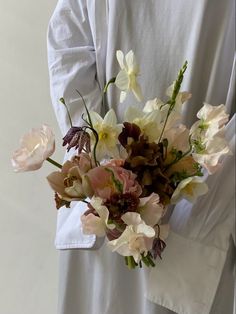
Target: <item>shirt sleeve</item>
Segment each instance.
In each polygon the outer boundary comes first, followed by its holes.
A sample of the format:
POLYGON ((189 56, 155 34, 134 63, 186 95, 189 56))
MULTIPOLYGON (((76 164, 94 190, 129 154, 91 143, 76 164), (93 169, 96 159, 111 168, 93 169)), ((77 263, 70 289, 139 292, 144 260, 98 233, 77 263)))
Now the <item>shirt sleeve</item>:
POLYGON ((100 112, 102 99, 100 87, 96 78, 96 56, 88 15, 86 1, 84 0, 77 1, 73 0, 59 0, 55 10, 49 22, 47 48, 48 46, 48 62, 50 81, 50 89, 52 102, 59 125, 64 136, 69 127, 69 120, 64 107, 59 100, 62 96, 68 105, 73 124, 77 126, 82 123, 81 116, 84 110, 83 104, 76 90, 77 88, 83 96, 89 109, 100 112))
MULTIPOLYGON (((59 0, 55 10, 49 22, 47 46, 48 48, 48 63, 50 79, 50 89, 52 102, 60 129, 64 136, 70 127, 69 120, 66 110, 59 100, 62 96, 64 98, 68 107, 72 120, 73 125, 78 126, 82 124, 82 114, 84 110, 83 102, 76 90, 77 89, 82 95, 89 110, 93 110, 100 113, 102 100, 100 87, 97 80, 96 61, 96 55, 89 20, 87 9, 87 5, 85 0, 59 0)), ((90 248, 95 248, 99 239, 96 239, 95 235, 85 235, 82 233, 80 217, 87 208, 82 202, 72 202, 70 209, 63 207, 58 211, 57 226, 55 244, 57 249, 90 248)), ((67 154, 65 159, 69 158, 72 154, 67 154)), ((72 149, 70 153, 74 153, 72 149)))

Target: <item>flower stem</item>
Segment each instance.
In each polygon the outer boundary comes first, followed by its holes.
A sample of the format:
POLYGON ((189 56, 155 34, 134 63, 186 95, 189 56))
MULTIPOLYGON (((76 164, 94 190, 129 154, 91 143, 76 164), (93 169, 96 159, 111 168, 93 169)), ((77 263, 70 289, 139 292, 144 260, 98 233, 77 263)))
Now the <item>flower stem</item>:
POLYGON ((65 106, 68 116, 71 128, 72 126, 73 128, 71 116, 70 115, 69 110, 64 99, 65 98, 60 98, 60 102, 65 106))
POLYGON ((115 82, 116 78, 117 77, 112 77, 114 78, 111 78, 105 86, 103 90, 104 95, 107 91, 109 86, 109 85, 115 82))
POLYGON ((127 256, 126 258, 125 256, 126 263, 129 269, 134 269, 136 266, 136 264, 134 260, 133 256, 127 256))
POLYGON ((48 157, 46 160, 50 163, 57 167, 61 169, 62 167, 63 166, 52 159, 48 157))
POLYGON ((87 114, 89 122, 90 127, 93 128, 92 120, 91 119, 88 108, 87 107, 86 103, 82 95, 79 91, 79 90, 76 89, 77 93, 78 93, 82 100, 87 114))
POLYGON ((168 110, 167 114, 162 130, 161 135, 160 135, 158 143, 160 143, 166 126, 168 119, 171 113, 175 106, 176 100, 176 96, 177 98, 183 80, 184 74, 187 68, 187 61, 185 61, 184 65, 183 65, 178 74, 177 80, 175 82, 174 87, 170 101, 166 102, 170 105, 168 110))

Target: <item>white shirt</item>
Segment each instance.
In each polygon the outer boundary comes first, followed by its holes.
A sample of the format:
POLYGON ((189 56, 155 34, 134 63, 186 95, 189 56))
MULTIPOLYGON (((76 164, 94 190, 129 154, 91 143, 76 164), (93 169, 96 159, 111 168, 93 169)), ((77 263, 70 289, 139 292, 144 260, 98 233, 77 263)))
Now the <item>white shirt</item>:
MULTIPOLYGON (((139 0, 112 0, 108 1, 98 0, 60 0, 50 22, 48 37, 48 54, 52 101, 61 130, 64 135, 69 127, 68 118, 64 108, 59 101, 60 96, 67 101, 74 125, 80 125, 83 106, 75 89, 79 89, 89 107, 97 112, 101 112, 101 92, 105 83, 118 72, 118 64, 115 58, 116 50, 121 49, 125 53, 132 49, 136 56, 141 69, 140 81, 145 100, 164 96, 165 90, 173 81, 184 61, 188 59, 189 67, 183 82, 183 89, 192 92, 193 97, 186 107, 184 115, 188 127, 194 120, 195 115, 204 100, 215 105, 227 102, 228 110, 232 110, 232 104, 234 100, 233 82, 234 56, 234 4, 233 0, 221 1, 151 0, 147 1, 139 0)), ((207 196, 194 205, 184 202, 176 206, 170 222, 173 231, 168 239, 162 262, 152 272, 145 294, 150 300, 181 314, 209 314, 225 261, 230 235, 233 230, 233 187, 228 180, 221 187, 220 182, 226 179, 225 170, 217 175, 209 178, 209 184, 212 188, 207 196)), ((95 236, 84 236, 81 231, 80 216, 85 210, 84 204, 78 204, 69 209, 63 208, 59 210, 56 243, 57 249, 80 248, 92 248, 96 240, 95 236)), ((110 88, 107 99, 107 106, 115 110, 120 121, 122 121, 125 108, 130 104, 140 106, 131 95, 121 106, 119 102, 119 92, 114 88, 110 88)), ((224 167, 232 174, 232 158, 228 157, 224 167)), ((229 131, 229 139, 234 136, 229 131)))

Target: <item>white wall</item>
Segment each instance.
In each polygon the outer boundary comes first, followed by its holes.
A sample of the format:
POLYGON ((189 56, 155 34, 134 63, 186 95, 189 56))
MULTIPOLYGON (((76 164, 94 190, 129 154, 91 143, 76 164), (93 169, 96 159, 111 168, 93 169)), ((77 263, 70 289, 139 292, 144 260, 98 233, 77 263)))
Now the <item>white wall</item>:
POLYGON ((62 159, 62 152, 60 138, 61 138, 50 102, 46 50, 46 29, 51 14, 56 4, 56 0, 42 0, 38 1, 26 0, 0 0, 0 104, 1 108, 0 121, 0 168, 1 172, 0 187, 0 245, 1 249, 0 258, 0 314, 56 314, 57 300, 57 276, 58 266, 57 253, 54 247, 54 237, 56 218, 56 211, 53 200, 53 194, 47 184, 45 177, 53 168, 50 164, 45 165, 39 172, 18 174, 13 173, 9 160, 12 153, 18 146, 18 141, 21 135, 33 127, 37 127, 44 123, 51 125, 55 130, 59 152, 55 154, 57 160, 62 159))

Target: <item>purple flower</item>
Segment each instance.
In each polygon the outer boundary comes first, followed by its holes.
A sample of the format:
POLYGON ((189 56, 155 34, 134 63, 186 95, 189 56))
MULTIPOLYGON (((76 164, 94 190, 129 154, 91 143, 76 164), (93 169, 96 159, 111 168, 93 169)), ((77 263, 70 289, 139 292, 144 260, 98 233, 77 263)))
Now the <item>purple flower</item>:
POLYGON ((79 155, 81 153, 83 149, 87 152, 90 152, 90 136, 88 132, 86 132, 86 128, 82 127, 71 127, 63 139, 63 146, 68 145, 67 147, 67 151, 68 151, 72 148, 75 147, 75 149, 79 149, 78 150, 79 155))

